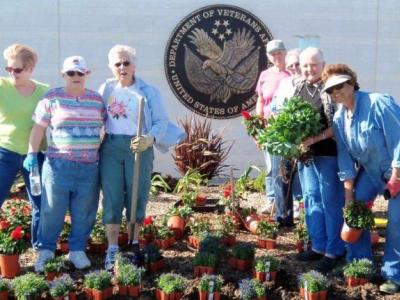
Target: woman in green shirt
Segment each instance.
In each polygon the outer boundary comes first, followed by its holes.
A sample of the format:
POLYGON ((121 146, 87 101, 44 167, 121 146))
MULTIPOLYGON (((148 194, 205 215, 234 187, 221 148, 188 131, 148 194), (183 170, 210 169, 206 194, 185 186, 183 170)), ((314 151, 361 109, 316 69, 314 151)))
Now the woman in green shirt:
MULTIPOLYGON (((15 179, 18 172, 21 171, 27 188, 27 192, 32 206, 32 224, 31 233, 33 246, 35 246, 38 226, 39 224, 40 196, 32 196, 30 190, 29 175, 22 165, 27 153, 29 137, 33 125, 32 116, 33 112, 37 104, 49 87, 49 86, 31 79, 31 76, 37 62, 37 55, 30 47, 19 44, 13 44, 4 50, 3 54, 7 64, 5 68, 9 75, 8 77, 0 77, 0 208, 8 195, 11 187, 15 179)), ((37 165, 39 166, 43 159, 43 154, 38 160, 37 165)))

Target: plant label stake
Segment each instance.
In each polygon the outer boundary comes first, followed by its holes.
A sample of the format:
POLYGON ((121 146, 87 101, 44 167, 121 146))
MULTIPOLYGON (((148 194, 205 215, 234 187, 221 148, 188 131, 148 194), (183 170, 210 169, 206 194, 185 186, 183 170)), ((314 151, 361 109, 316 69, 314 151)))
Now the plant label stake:
MULTIPOLYGON (((134 166, 132 182, 131 197, 131 206, 129 226, 128 226, 131 233, 131 238, 134 238, 135 231, 136 215, 137 206, 138 192, 138 184, 140 168, 140 152, 134 152, 134 166)), ((143 123, 143 119, 144 99, 142 96, 139 100, 138 106, 139 110, 137 128, 137 137, 140 137, 141 135, 143 123)))
POLYGON ((212 281, 209 281, 208 292, 209 293, 208 300, 213 300, 214 296, 214 281, 210 280, 212 281))
POLYGON ((309 300, 308 297, 308 293, 307 292, 308 290, 307 285, 307 281, 305 281, 304 284, 304 292, 305 300, 309 300))
POLYGON ((271 277, 270 279, 270 261, 267 261, 265 267, 265 273, 266 281, 270 281, 271 277))

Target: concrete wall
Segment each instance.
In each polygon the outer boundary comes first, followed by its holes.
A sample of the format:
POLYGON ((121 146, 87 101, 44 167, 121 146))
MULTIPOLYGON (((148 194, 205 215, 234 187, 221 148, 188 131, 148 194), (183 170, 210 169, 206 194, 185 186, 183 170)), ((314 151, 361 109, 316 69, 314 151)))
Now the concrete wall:
MULTIPOLYGON (((86 57, 93 72, 88 83, 89 88, 96 89, 111 73, 107 66, 107 52, 115 43, 132 45, 137 48, 138 58, 137 74, 160 89, 164 97, 171 120, 190 113, 175 97, 168 85, 164 74, 163 61, 165 46, 172 31, 179 21, 196 9, 210 4, 227 4, 239 6, 251 12, 264 22, 275 38, 283 39, 289 48, 298 46, 298 36, 319 36, 319 46, 323 49, 327 63, 349 63, 358 73, 362 89, 391 93, 395 98, 400 99, 400 16, 400 0, 337 0, 333 1, 313 0, 255 0, 249 1, 241 0, 217 1, 193 0, 189 1, 179 0, 121 0, 115 1, 101 0, 0 0, 0 48, 3 49, 10 44, 16 42, 29 44, 38 51, 40 60, 35 73, 35 78, 55 86, 63 84, 59 71, 64 57, 76 54, 86 57)), ((228 120, 214 120, 213 125, 216 130, 225 129, 226 139, 235 141, 228 163, 238 168, 239 173, 250 164, 263 165, 263 157, 245 133, 240 118, 228 120)), ((157 153, 155 170, 176 175, 170 154, 162 155, 157 153)), ((0 76, 7 75, 1 67, 0 76)))

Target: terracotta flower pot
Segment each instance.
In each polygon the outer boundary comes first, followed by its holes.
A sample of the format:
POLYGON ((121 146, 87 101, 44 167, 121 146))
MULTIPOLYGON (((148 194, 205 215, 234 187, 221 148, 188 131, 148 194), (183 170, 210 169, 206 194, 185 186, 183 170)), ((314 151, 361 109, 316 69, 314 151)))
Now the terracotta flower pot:
POLYGON ((89 288, 85 288, 83 289, 87 299, 93 299, 93 290, 89 288))
POLYGON ((199 300, 206 300, 208 299, 208 295, 207 291, 199 291, 199 300))
POLYGON ((359 278, 359 285, 363 285, 369 282, 370 281, 366 278, 359 278))
POLYGON ((243 271, 247 270, 250 266, 250 262, 252 261, 248 260, 237 259, 237 269, 241 270, 239 271, 243 271))
POLYGON ((327 298, 327 292, 325 289, 324 291, 320 291, 318 292, 319 294, 319 300, 326 300, 327 298))
POLYGON ((197 277, 201 276, 200 271, 200 267, 199 266, 195 266, 193 267, 194 271, 194 276, 197 277))
POLYGON ((257 247, 263 249, 265 249, 265 243, 266 241, 262 239, 258 239, 257 242, 257 247))
POLYGON ((68 296, 69 298, 69 300, 76 300, 77 299, 76 292, 70 292, 68 296))
POLYGON ((204 206, 206 204, 207 200, 207 196, 204 194, 198 194, 195 201, 196 201, 196 205, 199 206, 204 206))
POLYGON ((140 286, 138 285, 136 286, 128 286, 128 295, 132 297, 138 297, 140 293, 140 286))
POLYGON ((0 300, 8 300, 9 292, 7 291, 4 291, 0 292, 0 300))
POLYGON ((128 234, 126 233, 120 233, 118 236, 118 244, 119 246, 123 246, 127 244, 128 242, 128 234))
POLYGON ((178 229, 183 232, 185 227, 185 219, 179 216, 171 216, 168 220, 167 225, 169 228, 174 229, 178 229))
POLYGON ((234 257, 230 257, 228 261, 228 264, 233 268, 237 268, 237 259, 234 257))
POLYGON ((257 300, 266 300, 266 296, 265 295, 260 297, 254 298, 257 300))
POLYGON ((212 275, 214 272, 214 267, 205 267, 205 273, 209 274, 207 275, 212 275))
POLYGON ((342 228, 341 232, 341 236, 342 240, 346 242, 351 244, 356 243, 359 239, 362 233, 362 229, 353 228, 348 226, 346 222, 344 222, 342 228))
POLYGON ((122 285, 118 285, 118 291, 119 295, 123 296, 127 296, 128 294, 128 286, 122 285))
POLYGON ((359 279, 354 277, 346 277, 346 280, 347 286, 351 287, 355 287, 359 285, 359 279))
POLYGON ((107 293, 103 290, 100 291, 96 289, 92 289, 92 293, 93 297, 94 300, 103 300, 107 299, 106 294, 107 293))
POLYGON ((154 235, 155 234, 144 234, 144 239, 145 239, 147 243, 149 243, 153 242, 155 238, 154 235))
POLYGON ((255 271, 254 273, 255 275, 254 277, 259 281, 262 283, 265 282, 265 272, 259 272, 255 271))
POLYGON ((313 292, 307 292, 307 300, 317 300, 321 299, 319 298, 320 292, 316 292, 312 293, 313 292))
POLYGON ((10 279, 15 277, 19 275, 20 273, 19 255, 17 254, 9 255, 5 255, 1 254, 0 257, 0 263, 1 275, 2 277, 10 279))
POLYGON ((102 243, 90 242, 89 247, 89 251, 92 253, 103 254, 107 251, 106 250, 107 247, 105 242, 102 243))
POLYGON ((57 244, 57 248, 61 253, 66 254, 69 252, 69 247, 68 242, 58 242, 57 244))
POLYGON ((53 281, 55 278, 60 276, 61 274, 61 272, 47 272, 45 274, 46 276, 46 280, 51 281, 53 281))
POLYGON ((265 242, 265 249, 269 250, 274 249, 276 249, 276 240, 272 239, 266 239, 265 242))
POLYGON ((300 287, 300 297, 301 299, 305 299, 305 292, 303 287, 300 287))

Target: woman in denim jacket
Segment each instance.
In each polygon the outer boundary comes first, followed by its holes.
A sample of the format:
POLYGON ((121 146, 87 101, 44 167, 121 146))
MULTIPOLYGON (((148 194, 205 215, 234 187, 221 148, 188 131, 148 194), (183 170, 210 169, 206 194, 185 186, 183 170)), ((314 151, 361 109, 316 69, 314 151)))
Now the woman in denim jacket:
POLYGON ((101 186, 104 198, 103 205, 103 221, 106 227, 108 246, 104 267, 108 270, 112 269, 115 261, 115 256, 118 251, 118 235, 121 222, 123 209, 126 209, 127 220, 130 220, 132 179, 134 166, 134 155, 131 150, 135 152, 141 152, 140 171, 136 217, 134 236, 129 237, 132 245, 138 247, 138 234, 145 215, 151 181, 154 157, 153 144, 162 152, 166 152, 168 147, 179 142, 185 138, 185 134, 178 128, 169 122, 160 94, 157 89, 149 85, 135 75, 136 50, 131 47, 123 45, 116 45, 108 53, 109 66, 114 75, 113 79, 106 80, 99 90, 107 109, 108 118, 105 125, 105 137, 101 146, 100 159, 100 170, 101 186), (144 101, 144 116, 143 131, 141 136, 136 136, 138 124, 138 103, 142 97, 144 101), (130 149, 132 137, 134 139, 130 149))
MULTIPOLYGON (((379 287, 382 292, 393 293, 399 291, 400 285, 400 152, 400 108, 389 95, 359 91, 356 73, 346 65, 342 64, 326 65, 322 77, 325 84, 323 90, 330 94, 333 101, 342 105, 335 115, 334 122, 334 129, 338 150, 339 175, 344 184, 346 205, 352 201, 361 201, 365 202, 373 200, 379 194, 384 194, 385 188, 390 195, 388 207, 388 224, 386 234, 384 261, 382 272, 387 282, 379 287)), ((362 236, 356 244, 348 245, 347 260, 358 258, 372 258, 371 252, 370 231, 364 231, 362 236)))

